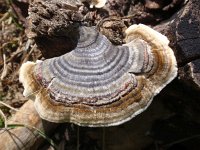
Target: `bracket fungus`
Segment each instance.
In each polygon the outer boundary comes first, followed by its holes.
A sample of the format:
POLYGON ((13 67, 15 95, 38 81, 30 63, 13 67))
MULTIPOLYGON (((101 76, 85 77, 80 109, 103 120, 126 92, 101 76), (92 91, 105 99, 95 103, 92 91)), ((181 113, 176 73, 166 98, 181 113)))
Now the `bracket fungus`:
POLYGON ((119 46, 113 45, 107 38, 92 27, 80 27, 79 31, 80 37, 77 44, 77 47, 70 52, 58 57, 36 62, 27 62, 23 64, 20 70, 20 79, 25 89, 23 94, 27 97, 34 99, 35 107, 41 118, 53 122, 69 122, 84 126, 90 126, 95 127, 119 125, 129 120, 144 111, 150 104, 154 96, 160 92, 166 85, 176 77, 177 73, 177 66, 174 54, 170 47, 168 46, 169 42, 167 38, 149 27, 141 24, 130 26, 126 31, 126 44, 119 46))

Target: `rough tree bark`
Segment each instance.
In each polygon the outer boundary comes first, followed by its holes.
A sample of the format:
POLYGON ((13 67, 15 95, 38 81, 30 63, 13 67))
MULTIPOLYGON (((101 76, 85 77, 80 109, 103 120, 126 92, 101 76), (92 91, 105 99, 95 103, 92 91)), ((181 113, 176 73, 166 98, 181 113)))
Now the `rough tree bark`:
POLYGON ((199 12, 200 5, 200 1, 196 0, 190 0, 184 7, 167 21, 155 27, 154 28, 164 34, 169 38, 171 46, 175 52, 179 67, 179 76, 182 81, 186 83, 190 86, 192 86, 200 90, 200 48, 199 50, 200 44, 200 10, 199 12))

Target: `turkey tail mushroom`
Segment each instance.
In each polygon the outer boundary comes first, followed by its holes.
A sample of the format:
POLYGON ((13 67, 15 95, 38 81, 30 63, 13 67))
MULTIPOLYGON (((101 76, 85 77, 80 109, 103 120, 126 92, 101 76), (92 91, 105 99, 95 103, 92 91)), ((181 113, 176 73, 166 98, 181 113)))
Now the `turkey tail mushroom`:
POLYGON ((169 47, 169 41, 167 37, 147 26, 142 24, 138 24, 140 25, 133 25, 129 27, 126 31, 126 42, 128 43, 135 39, 140 39, 144 40, 151 49, 151 52, 154 58, 153 66, 149 73, 145 74, 145 78, 151 83, 146 84, 152 85, 152 90, 154 90, 156 94, 160 92, 163 88, 177 76, 177 65, 176 58, 175 58, 173 50, 169 47))
POLYGON ((144 111, 150 104, 154 96, 160 92, 168 83, 176 77, 177 72, 176 61, 173 52, 168 45, 169 43, 166 37, 152 29, 144 25, 139 24, 129 27, 126 31, 126 39, 127 43, 121 46, 114 46, 107 38, 92 27, 80 27, 80 37, 78 41, 77 47, 70 52, 61 56, 34 63, 30 62, 23 64, 20 73, 20 80, 23 84, 25 89, 24 96, 30 96, 35 99, 35 107, 41 118, 53 122, 71 122, 83 126, 89 126, 94 127, 119 125, 129 120, 144 111))

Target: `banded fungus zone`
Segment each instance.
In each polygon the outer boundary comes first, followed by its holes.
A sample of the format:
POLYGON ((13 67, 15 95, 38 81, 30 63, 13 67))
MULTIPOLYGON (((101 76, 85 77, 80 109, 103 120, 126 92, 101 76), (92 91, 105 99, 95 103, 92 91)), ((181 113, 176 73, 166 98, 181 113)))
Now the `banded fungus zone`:
POLYGON ((23 95, 35 100, 35 107, 41 118, 53 122, 69 122, 84 126, 90 126, 95 127, 119 125, 129 120, 143 111, 149 106, 154 96, 160 92, 170 81, 174 79, 177 73, 176 61, 173 52, 168 45, 169 43, 168 39, 164 36, 145 25, 140 24, 130 26, 126 31, 126 44, 119 46, 115 46, 103 35, 102 35, 92 27, 79 27, 80 36, 76 48, 70 52, 58 57, 36 62, 27 62, 23 64, 20 70, 20 79, 25 89, 23 95))

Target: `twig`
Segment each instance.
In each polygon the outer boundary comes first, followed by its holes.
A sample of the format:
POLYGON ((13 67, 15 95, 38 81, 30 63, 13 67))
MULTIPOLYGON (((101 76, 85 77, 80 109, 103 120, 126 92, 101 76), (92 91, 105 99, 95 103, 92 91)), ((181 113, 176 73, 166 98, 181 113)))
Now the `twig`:
POLYGON ((1 104, 11 109, 12 110, 16 111, 17 112, 22 112, 24 114, 29 115, 31 114, 23 112, 20 110, 15 108, 1 101, 0 100, 0 104, 1 104))
POLYGON ((15 111, 21 111, 17 109, 1 101, 0 100, 0 104, 1 104, 15 111))
POLYGON ((6 77, 8 69, 7 68, 6 60, 6 56, 7 55, 3 54, 3 65, 4 63, 2 74, 0 78, 2 81, 4 77, 6 77))
POLYGON ((7 12, 3 15, 4 16, 0 18, 0 23, 6 19, 9 15, 9 11, 7 12))
POLYGON ((13 81, 20 68, 22 64, 26 62, 27 61, 29 57, 32 53, 34 50, 36 46, 36 45, 35 43, 27 55, 23 55, 25 56, 23 57, 21 62, 19 66, 17 67, 16 71, 17 72, 13 74, 12 79, 13 81))
MULTIPOLYGON (((2 52, 0 52, 2 56, 3 50, 3 49, 11 43, 19 42, 19 39, 17 38, 13 38, 11 42, 11 40, 5 43, 0 46, 0 50, 2 52)), ((12 53, 13 56, 9 57, 11 58, 6 59, 6 63, 10 62, 10 60, 11 62, 13 58, 19 53, 21 53, 17 51, 12 53)), ((4 64, 2 63, 4 62, 0 61, 0 67, 4 64)))
POLYGON ((136 16, 138 16, 134 14, 132 15, 125 16, 123 17, 119 17, 122 19, 130 19, 136 16))
POLYGON ((21 64, 21 65, 27 61, 29 57, 36 47, 36 45, 35 43, 29 52, 23 60, 21 64))

